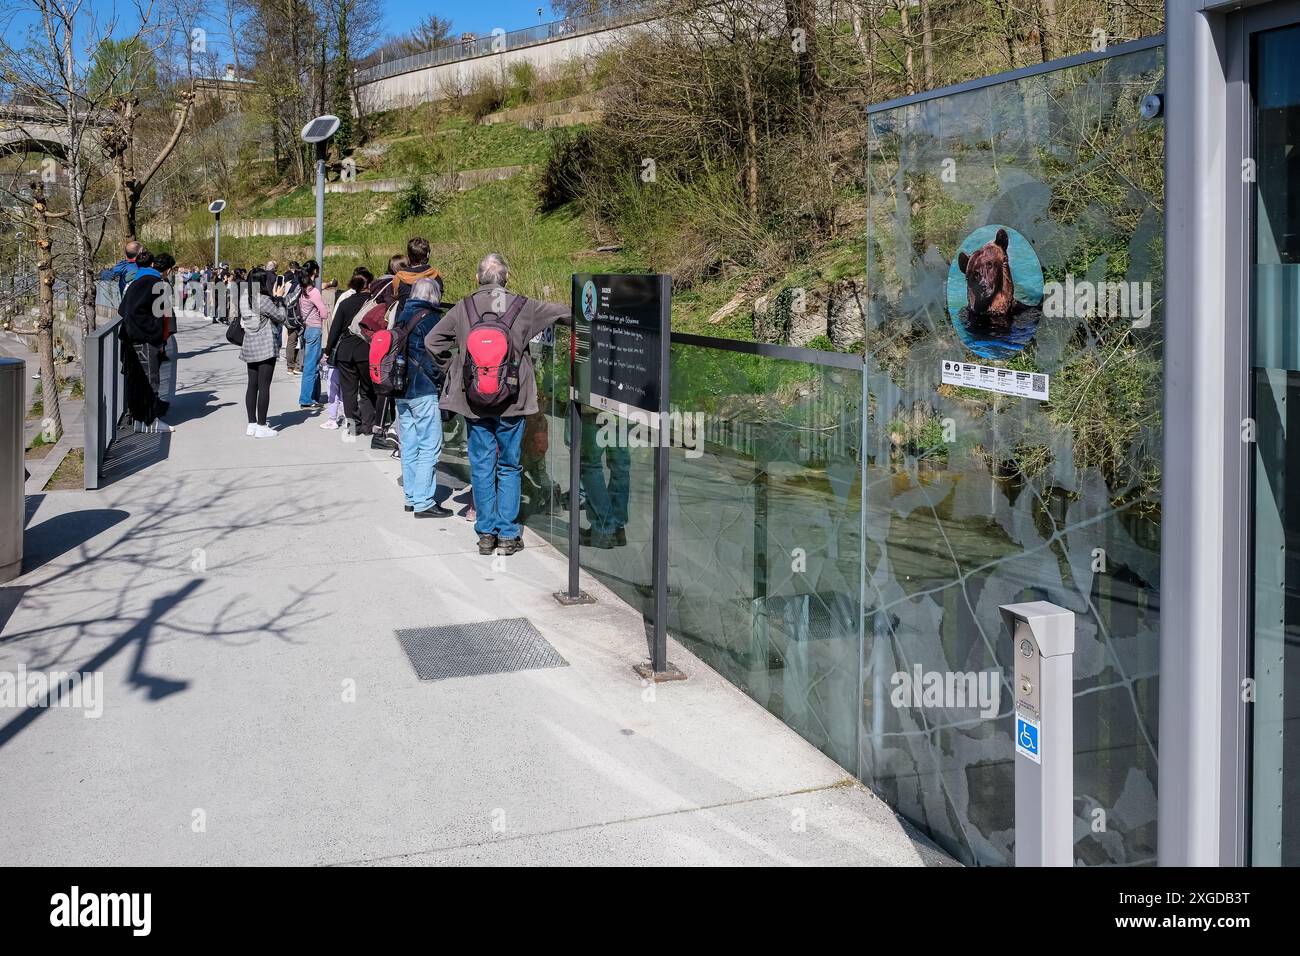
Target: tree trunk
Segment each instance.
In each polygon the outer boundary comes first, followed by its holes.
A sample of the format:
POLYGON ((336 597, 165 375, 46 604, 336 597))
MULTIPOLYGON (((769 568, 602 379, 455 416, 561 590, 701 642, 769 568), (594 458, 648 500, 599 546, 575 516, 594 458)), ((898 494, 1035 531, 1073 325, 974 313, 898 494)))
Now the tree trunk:
POLYGON ((798 85, 807 120, 812 125, 816 124, 820 111, 821 84, 816 62, 816 0, 786 0, 787 21, 793 43, 796 29, 802 31, 800 45, 795 49, 798 85))
POLYGON ((759 189, 757 124, 750 69, 747 62, 741 61, 741 72, 744 104, 745 170, 745 189, 747 208, 752 216, 758 217, 758 193, 759 189))
POLYGON ((47 441, 57 442, 63 433, 57 376, 54 361, 54 273, 48 211, 43 182, 38 180, 32 184, 39 306, 37 328, 37 340, 42 386, 43 418, 42 431, 47 441))
POLYGON ((1008 66, 1012 69, 1017 68, 1016 37, 1014 26, 1014 12, 1008 0, 995 0, 1003 23, 1003 35, 1008 57, 1008 66))
POLYGON ((919 8, 920 10, 922 37, 923 71, 924 79, 927 89, 933 89, 936 85, 935 77, 932 22, 930 10, 930 0, 920 0, 919 8))
POLYGON ((918 90, 914 58, 914 35, 912 31, 908 0, 898 0, 898 8, 900 13, 901 38, 904 45, 904 69, 905 91, 908 95, 915 94, 918 90))
POLYGON ((1042 62, 1047 63, 1052 57, 1052 35, 1055 29, 1055 0, 1037 0, 1036 6, 1037 26, 1039 34, 1039 45, 1042 62))

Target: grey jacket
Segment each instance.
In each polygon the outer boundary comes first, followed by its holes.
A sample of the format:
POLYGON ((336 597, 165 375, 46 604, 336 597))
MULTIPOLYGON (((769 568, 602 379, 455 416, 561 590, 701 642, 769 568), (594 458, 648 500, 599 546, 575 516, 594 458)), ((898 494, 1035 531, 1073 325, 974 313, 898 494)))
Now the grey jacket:
MULTIPOLYGON (((425 344, 435 363, 447 373, 439 407, 473 420, 487 416, 511 417, 531 415, 538 411, 536 380, 528 344, 533 337, 571 314, 570 305, 529 299, 512 326, 513 343, 521 354, 519 395, 514 403, 503 409, 471 409, 466 398, 464 382, 464 359, 469 328, 468 313, 462 300, 452 307, 426 336, 425 344)), ((480 316, 488 312, 502 314, 513 305, 515 295, 485 283, 473 293, 480 316), (493 302, 500 293, 501 301, 493 302)))
POLYGON ((241 320, 246 333, 240 351, 240 359, 248 364, 278 357, 279 345, 276 335, 276 327, 283 325, 286 319, 286 312, 284 306, 276 303, 270 295, 259 295, 257 299, 257 318, 246 317, 241 320))

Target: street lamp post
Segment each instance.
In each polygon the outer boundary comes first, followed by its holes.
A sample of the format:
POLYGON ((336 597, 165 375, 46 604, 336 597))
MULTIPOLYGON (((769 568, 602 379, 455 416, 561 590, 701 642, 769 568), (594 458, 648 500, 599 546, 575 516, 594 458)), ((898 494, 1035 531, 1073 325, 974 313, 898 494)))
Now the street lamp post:
POLYGON ((303 142, 316 145, 316 260, 318 267, 316 282, 317 288, 321 287, 323 277, 324 223, 324 201, 327 142, 336 132, 340 124, 339 117, 327 114, 315 118, 307 123, 300 132, 303 142))
POLYGON ((208 208, 215 218, 214 243, 214 259, 213 263, 214 267, 219 267, 220 263, 220 216, 226 205, 225 199, 218 199, 211 202, 208 208))

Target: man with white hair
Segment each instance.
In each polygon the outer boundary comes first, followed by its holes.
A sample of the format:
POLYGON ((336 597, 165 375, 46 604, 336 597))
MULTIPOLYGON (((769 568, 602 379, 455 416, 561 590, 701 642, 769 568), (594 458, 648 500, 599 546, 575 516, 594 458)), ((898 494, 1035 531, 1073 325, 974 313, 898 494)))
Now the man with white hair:
POLYGON ((105 277, 116 281, 120 292, 124 292, 126 287, 135 279, 138 269, 136 260, 143 247, 139 241, 132 239, 124 244, 123 258, 110 269, 105 277))
POLYGON ((534 300, 506 291, 509 269, 500 253, 490 253, 481 260, 477 268, 478 289, 452 307, 427 335, 426 345, 435 362, 447 375, 441 407, 462 415, 467 422, 467 444, 477 518, 475 524, 480 555, 512 555, 524 547, 518 517, 520 502, 521 451, 526 417, 538 411, 537 386, 528 344, 531 339, 571 313, 568 305, 534 300))
POLYGON ((405 497, 405 510, 418 518, 446 518, 453 511, 436 503, 436 471, 443 442, 442 422, 438 396, 443 382, 443 372, 433 361, 425 346, 425 338, 442 317, 440 283, 430 276, 415 280, 394 324, 394 330, 406 335, 406 358, 407 382, 405 390, 394 397, 400 433, 402 487, 405 497))

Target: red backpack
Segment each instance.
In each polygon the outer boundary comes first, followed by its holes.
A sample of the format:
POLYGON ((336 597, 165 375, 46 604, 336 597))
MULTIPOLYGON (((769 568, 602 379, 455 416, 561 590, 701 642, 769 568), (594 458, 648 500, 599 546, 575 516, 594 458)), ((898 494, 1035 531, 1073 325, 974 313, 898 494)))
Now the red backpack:
POLYGON ((386 328, 374 333, 370 340, 368 363, 369 376, 378 394, 401 398, 405 392, 409 378, 407 363, 407 347, 410 333, 429 312, 421 308, 405 323, 397 323, 390 329, 386 328))
POLYGON ((375 296, 361 306, 355 320, 359 334, 369 342, 377 332, 387 330, 390 326, 395 315, 398 299, 388 303, 379 302, 379 296, 375 296))
POLYGON ((516 295, 513 304, 501 315, 491 312, 480 315, 472 294, 464 298, 469 320, 464 371, 466 397, 470 404, 482 408, 493 408, 512 403, 519 395, 519 371, 522 355, 516 347, 511 333, 513 324, 527 301, 523 295, 516 295))

